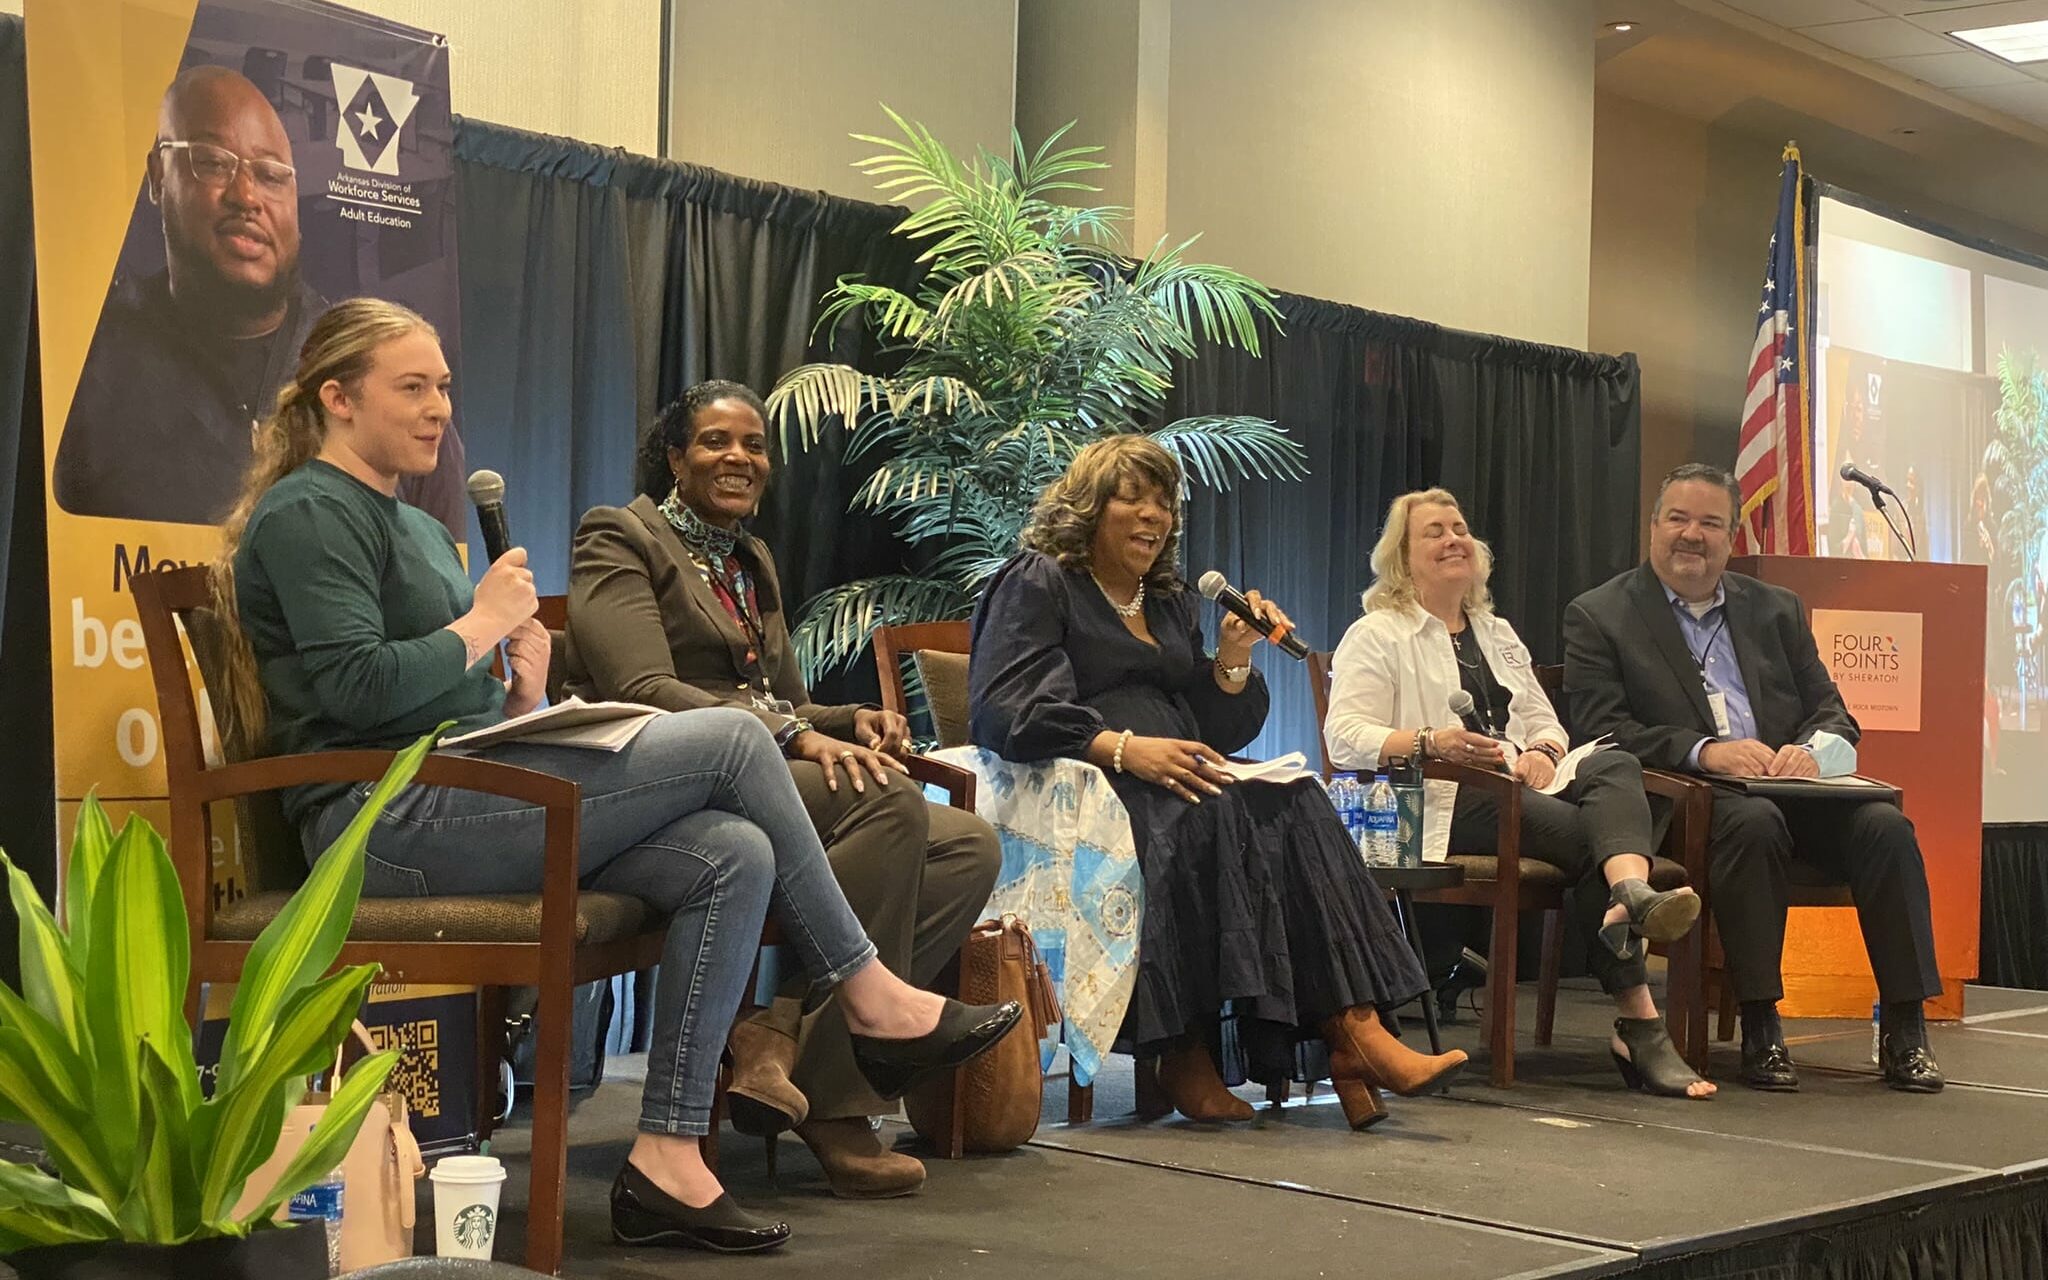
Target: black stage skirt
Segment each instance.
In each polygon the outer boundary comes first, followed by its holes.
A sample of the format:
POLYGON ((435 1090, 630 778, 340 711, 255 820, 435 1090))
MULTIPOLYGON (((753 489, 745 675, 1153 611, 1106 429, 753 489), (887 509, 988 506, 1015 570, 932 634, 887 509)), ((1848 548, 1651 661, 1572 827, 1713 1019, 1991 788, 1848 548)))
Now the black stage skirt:
POLYGON ((1160 788, 1125 775, 1111 779, 1130 814, 1145 892, 1136 987, 1116 1047, 1150 1055, 1203 1035, 1216 1047, 1219 1018, 1229 1016, 1231 1045, 1221 1054, 1227 1078, 1275 1083, 1305 1074, 1294 1050, 1297 1041, 1318 1036, 1321 1021, 1353 1005, 1396 1006, 1423 994, 1427 979, 1324 791, 1312 778, 1285 784, 1237 783, 1193 806, 1160 788))

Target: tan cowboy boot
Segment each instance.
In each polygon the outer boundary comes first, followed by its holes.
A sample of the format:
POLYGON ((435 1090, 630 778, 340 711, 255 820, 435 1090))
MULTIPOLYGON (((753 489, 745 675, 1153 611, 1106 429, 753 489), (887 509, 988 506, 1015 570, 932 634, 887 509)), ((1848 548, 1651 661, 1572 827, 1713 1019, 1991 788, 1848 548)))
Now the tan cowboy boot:
POLYGON ((733 1128, 749 1136, 770 1137, 803 1123, 808 1118, 809 1102, 790 1079, 799 1049, 794 1030, 800 1021, 800 1007, 796 1001, 778 999, 767 1011, 736 1023, 727 1042, 733 1064, 728 1099, 733 1128))

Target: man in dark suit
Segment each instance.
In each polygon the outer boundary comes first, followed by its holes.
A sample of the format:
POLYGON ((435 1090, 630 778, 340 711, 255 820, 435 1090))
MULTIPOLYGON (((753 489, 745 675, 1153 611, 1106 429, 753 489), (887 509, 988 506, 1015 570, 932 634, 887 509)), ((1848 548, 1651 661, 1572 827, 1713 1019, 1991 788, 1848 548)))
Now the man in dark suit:
MULTIPOLYGON (((1566 686, 1576 731, 1590 738, 1606 733, 1649 768, 1722 777, 1817 777, 1852 773, 1860 731, 1821 661, 1799 598, 1788 590, 1725 571, 1741 496, 1732 476, 1705 464, 1687 464, 1667 475, 1652 513, 1650 561, 1579 596, 1566 608, 1566 686)), ((1937 1092, 1945 1082, 1927 1047, 1921 1001, 1940 992, 1924 866, 1911 823, 1893 803, 1845 798, 1776 801, 1717 786, 1709 835, 1711 902, 1742 1016, 1744 1083, 1759 1089, 1796 1090, 1797 1076, 1777 1016, 1791 859, 1809 862, 1850 886, 1881 997, 1881 1058, 1886 1083, 1909 1092, 1937 1092)))

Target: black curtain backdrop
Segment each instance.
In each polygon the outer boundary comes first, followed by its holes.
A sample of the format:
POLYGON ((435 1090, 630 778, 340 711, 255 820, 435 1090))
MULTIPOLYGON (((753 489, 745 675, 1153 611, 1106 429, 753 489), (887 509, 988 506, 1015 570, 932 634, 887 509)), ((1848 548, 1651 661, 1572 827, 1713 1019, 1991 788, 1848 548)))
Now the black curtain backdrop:
MULTIPOLYGON (((1497 559, 1492 581, 1498 607, 1522 634, 1540 663, 1560 660, 1559 628, 1563 607, 1574 595, 1635 564, 1639 530, 1640 410, 1637 361, 1479 335, 1286 294, 1280 300, 1285 336, 1266 331, 1262 358, 1209 345, 1178 370, 1169 416, 1244 412, 1277 420, 1308 450, 1310 475, 1300 484, 1253 482, 1221 494, 1197 489, 1187 522, 1184 554, 1190 579, 1211 567, 1282 602, 1311 646, 1331 650, 1361 611, 1361 595, 1371 581, 1370 556, 1390 500, 1404 492, 1440 484, 1458 495, 1477 534, 1493 546, 1497 559)), ((1273 713, 1252 754, 1315 753, 1316 726, 1303 667, 1270 654, 1261 661, 1273 691, 1273 713)))
POLYGON ((1980 918, 1980 980, 1987 985, 2048 990, 2048 826, 2012 824, 1985 827, 1982 868, 1982 912, 1980 918))

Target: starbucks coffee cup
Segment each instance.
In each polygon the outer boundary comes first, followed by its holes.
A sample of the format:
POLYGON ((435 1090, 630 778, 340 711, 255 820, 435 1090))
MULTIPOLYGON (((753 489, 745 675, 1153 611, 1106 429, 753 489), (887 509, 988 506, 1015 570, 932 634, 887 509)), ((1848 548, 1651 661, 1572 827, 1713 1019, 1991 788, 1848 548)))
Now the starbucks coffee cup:
POLYGON ((492 1256, 502 1184, 506 1175, 499 1159, 489 1156, 451 1156, 440 1159, 429 1173, 434 1192, 437 1255, 442 1257, 488 1259, 492 1256))

